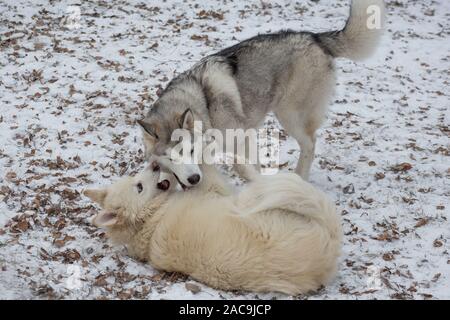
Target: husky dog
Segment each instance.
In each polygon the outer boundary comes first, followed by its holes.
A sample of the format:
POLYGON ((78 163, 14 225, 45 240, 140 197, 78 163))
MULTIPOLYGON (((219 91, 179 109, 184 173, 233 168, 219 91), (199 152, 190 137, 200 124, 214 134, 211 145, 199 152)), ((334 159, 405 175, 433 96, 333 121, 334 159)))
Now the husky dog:
POLYGON ((321 192, 294 173, 282 173, 270 177, 259 176, 236 195, 223 196, 215 192, 214 187, 204 181, 196 188, 183 192, 174 192, 166 179, 159 183, 159 166, 154 164, 134 177, 125 177, 107 188, 98 190, 87 190, 83 193, 104 208, 93 219, 94 225, 107 228, 107 235, 117 244, 126 245, 129 253, 135 258, 146 261, 159 270, 184 273, 212 287, 224 290, 242 290, 260 292, 275 291, 293 295, 317 289, 328 282, 336 272, 342 234, 340 219, 336 212, 335 205, 321 192))
MULTIPOLYGON (((315 133, 326 117, 327 106, 335 86, 334 59, 340 57, 359 60, 370 56, 375 49, 381 34, 381 27, 384 21, 384 0, 352 0, 349 20, 342 30, 319 33, 287 31, 271 34, 259 35, 204 58, 197 64, 171 81, 143 120, 138 121, 144 132, 144 140, 147 157, 151 154, 159 156, 166 154, 177 142, 171 141, 171 134, 175 129, 182 128, 192 130, 194 120, 202 121, 204 129, 213 128, 221 130, 256 128, 261 125, 267 113, 273 111, 283 127, 300 145, 301 153, 296 172, 307 180, 314 155, 316 138, 315 133), (379 15, 380 27, 369 26, 371 8, 376 8, 379 15)), ((201 181, 200 169, 195 167, 178 178, 189 187, 201 181)), ((245 166, 238 169, 238 173, 250 180, 254 174, 252 167, 245 166)))

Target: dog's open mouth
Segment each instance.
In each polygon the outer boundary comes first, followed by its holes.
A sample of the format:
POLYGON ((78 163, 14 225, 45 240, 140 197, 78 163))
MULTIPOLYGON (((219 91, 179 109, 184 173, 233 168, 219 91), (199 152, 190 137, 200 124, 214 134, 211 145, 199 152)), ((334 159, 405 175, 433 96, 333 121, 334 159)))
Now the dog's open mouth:
POLYGON ((157 188, 163 191, 167 191, 170 187, 170 183, 169 180, 164 180, 158 183, 157 184, 157 188))
POLYGON ((174 176, 182 188, 184 190, 182 191, 186 191, 190 188, 188 187, 180 181, 179 177, 174 173, 173 174, 174 176))

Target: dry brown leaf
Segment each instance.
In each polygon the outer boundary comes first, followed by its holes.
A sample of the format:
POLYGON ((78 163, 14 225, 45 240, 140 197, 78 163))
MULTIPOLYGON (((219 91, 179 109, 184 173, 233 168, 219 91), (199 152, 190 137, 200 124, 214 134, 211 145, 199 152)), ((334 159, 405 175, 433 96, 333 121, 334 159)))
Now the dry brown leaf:
POLYGON ((390 170, 396 173, 401 172, 406 172, 412 169, 413 168, 412 164, 404 162, 405 163, 401 163, 391 167, 390 166, 390 170))
POLYGON ((197 294, 198 293, 202 290, 201 289, 198 285, 191 283, 186 283, 185 285, 186 289, 193 293, 193 294, 197 294))
POLYGON ((429 218, 420 218, 414 227, 417 228, 421 227, 425 225, 429 222, 429 218))
POLYGON ((382 257, 383 259, 383 260, 387 261, 391 261, 395 259, 395 256, 391 253, 385 253, 385 255, 384 253, 382 257))

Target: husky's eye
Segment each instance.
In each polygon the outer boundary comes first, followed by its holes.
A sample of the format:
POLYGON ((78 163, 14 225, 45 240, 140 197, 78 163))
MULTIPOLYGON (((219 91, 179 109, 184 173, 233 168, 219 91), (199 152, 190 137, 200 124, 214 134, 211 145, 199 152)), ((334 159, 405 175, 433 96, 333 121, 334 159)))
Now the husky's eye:
POLYGON ((160 167, 157 161, 153 161, 151 165, 151 167, 154 173, 155 172, 160 170, 160 167))
POLYGON ((143 191, 143 187, 142 183, 138 183, 136 186, 139 194, 140 193, 143 191))

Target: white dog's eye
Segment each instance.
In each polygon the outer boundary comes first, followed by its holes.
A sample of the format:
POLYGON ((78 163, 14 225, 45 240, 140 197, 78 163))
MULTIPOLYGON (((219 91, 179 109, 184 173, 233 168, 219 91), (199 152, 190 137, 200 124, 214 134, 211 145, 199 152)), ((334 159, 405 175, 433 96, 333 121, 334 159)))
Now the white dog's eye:
POLYGON ((140 193, 143 191, 143 187, 142 183, 138 183, 136 186, 139 194, 140 193))

